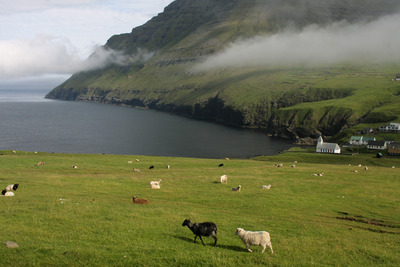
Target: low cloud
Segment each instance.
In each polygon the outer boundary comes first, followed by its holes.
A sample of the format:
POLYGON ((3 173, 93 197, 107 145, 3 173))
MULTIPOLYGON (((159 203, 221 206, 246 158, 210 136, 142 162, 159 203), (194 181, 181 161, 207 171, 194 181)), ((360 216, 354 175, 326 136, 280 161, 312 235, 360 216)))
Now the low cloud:
POLYGON ((146 60, 153 55, 142 51, 137 55, 128 57, 120 51, 116 51, 97 46, 89 58, 83 59, 79 56, 79 52, 67 39, 54 37, 46 35, 40 35, 31 40, 14 40, 0 41, 0 50, 2 54, 2 58, 0 62, 0 78, 5 79, 10 79, 18 77, 32 77, 53 74, 63 74, 67 75, 82 71, 86 71, 103 68, 111 64, 115 64, 122 65, 131 63, 137 60, 146 60))
POLYGON ((343 63, 375 63, 396 62, 400 61, 400 37, 398 33, 400 22, 400 14, 386 16, 372 22, 351 24, 344 21, 334 23, 328 26, 311 25, 301 30, 286 29, 279 33, 267 36, 260 36, 247 40, 239 40, 233 43, 225 50, 215 55, 209 57, 201 63, 194 66, 193 71, 205 71, 220 68, 232 67, 273 66, 285 67, 294 66, 310 66, 310 67, 343 63))

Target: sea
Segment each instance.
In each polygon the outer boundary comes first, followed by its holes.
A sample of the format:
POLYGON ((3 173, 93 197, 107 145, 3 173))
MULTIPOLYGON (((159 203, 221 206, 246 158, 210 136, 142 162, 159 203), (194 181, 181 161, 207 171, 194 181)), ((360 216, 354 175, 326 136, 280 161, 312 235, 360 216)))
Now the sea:
POLYGON ((116 154, 121 155, 142 155, 201 158, 249 158, 261 155, 273 155, 291 147, 291 143, 286 140, 268 136, 262 130, 234 128, 204 121, 195 120, 152 110, 103 104, 99 103, 67 101, 44 99, 48 90, 4 90, 0 91, 0 150, 36 151, 54 153, 116 154))

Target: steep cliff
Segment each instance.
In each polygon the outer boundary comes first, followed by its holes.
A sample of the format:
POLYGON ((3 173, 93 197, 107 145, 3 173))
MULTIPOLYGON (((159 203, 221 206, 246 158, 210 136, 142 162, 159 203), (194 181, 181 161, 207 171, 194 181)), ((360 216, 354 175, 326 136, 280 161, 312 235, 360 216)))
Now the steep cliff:
POLYGON ((397 0, 368 1, 314 0, 208 0, 200 1, 186 0, 175 0, 161 13, 140 27, 134 28, 132 32, 111 37, 103 47, 123 52, 125 60, 102 69, 78 73, 49 93, 46 98, 119 104, 151 108, 199 119, 205 119, 236 126, 265 128, 269 133, 296 139, 320 134, 333 135, 345 128, 355 124, 373 109, 393 100, 394 85, 387 83, 391 71, 377 66, 375 70, 378 75, 373 75, 379 88, 385 88, 378 98, 366 96, 364 92, 370 90, 366 82, 371 76, 371 68, 344 66, 309 68, 285 68, 260 66, 215 68, 208 70, 194 71, 194 67, 203 62, 211 55, 216 55, 237 40, 276 33, 287 27, 302 28, 312 24, 326 25, 336 21, 370 21, 384 14, 390 14, 396 10, 397 0))

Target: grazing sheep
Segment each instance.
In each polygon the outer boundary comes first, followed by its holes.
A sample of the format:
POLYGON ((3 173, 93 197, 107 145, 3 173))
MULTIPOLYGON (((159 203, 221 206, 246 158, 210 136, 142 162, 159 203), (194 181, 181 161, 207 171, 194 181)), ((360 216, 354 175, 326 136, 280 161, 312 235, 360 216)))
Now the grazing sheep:
POLYGON ((323 173, 319 173, 318 176, 323 176, 325 174, 323 173))
POLYGON ((270 189, 271 188, 271 184, 267 185, 262 185, 261 188, 264 189, 270 189))
POLYGON ((150 184, 150 188, 153 189, 160 189, 160 185, 162 180, 161 179, 158 181, 151 181, 150 184))
POLYGON ((73 165, 72 167, 73 169, 77 169, 78 168, 77 165, 73 165))
POLYGON ((167 169, 170 169, 170 165, 167 165, 167 169))
POLYGON ((2 195, 5 196, 14 196, 14 193, 10 191, 2 190, 2 195))
POLYGON ((251 245, 256 246, 262 246, 263 248, 262 252, 263 254, 267 246, 271 247, 270 248, 272 253, 274 253, 270 239, 270 236, 268 232, 264 231, 245 231, 245 230, 241 228, 237 228, 235 234, 239 236, 245 244, 247 249, 249 252, 253 252, 250 248, 251 245))
POLYGON ((227 175, 222 175, 220 178, 220 183, 227 183, 228 179, 227 175))
POLYGON ((225 160, 230 160, 230 158, 225 158, 225 160))
POLYGON ((132 162, 133 161, 128 161, 128 164, 131 164, 132 162))
POLYGON ((296 161, 298 160, 294 161, 294 165, 295 164, 299 163, 296 161))
POLYGON ((395 167, 396 166, 392 166, 393 170, 395 167))
POLYGON ((238 185, 238 187, 234 187, 233 186, 232 191, 235 191, 240 192, 241 188, 241 185, 238 185))
POLYGON ((297 166, 294 164, 292 164, 291 167, 294 168, 297 166))
POLYGON ((133 196, 133 203, 136 204, 149 204, 149 201, 146 199, 138 199, 137 197, 133 196))
POLYGON ((215 242, 214 241, 214 246, 216 246, 217 242, 217 228, 216 224, 212 222, 197 223, 193 223, 189 220, 191 219, 187 219, 183 222, 182 226, 188 226, 189 229, 195 234, 194 243, 196 242, 197 237, 199 237, 203 245, 205 246, 201 236, 211 237, 214 238, 215 242))
POLYGON ((359 173, 357 172, 359 171, 355 170, 352 172, 359 173))
POLYGON ((150 169, 154 169, 154 166, 153 165, 148 168, 150 169))
POLYGON ((5 190, 8 191, 16 191, 18 189, 19 185, 20 184, 10 184, 12 185, 8 185, 5 190))
POLYGON ((45 164, 45 162, 41 161, 39 162, 34 166, 44 166, 45 164))
POLYGON ((137 159, 136 158, 136 162, 139 162, 141 160, 137 159))
POLYGON ((364 169, 365 169, 366 172, 368 169, 368 167, 366 165, 364 169))
POLYGON ((140 169, 133 168, 134 171, 136 172, 140 172, 140 169))
POLYGON ((279 164, 275 164, 276 167, 283 167, 283 164, 281 163, 279 164))
POLYGON ((221 165, 220 163, 218 167, 223 167, 224 165, 222 162, 221 165))

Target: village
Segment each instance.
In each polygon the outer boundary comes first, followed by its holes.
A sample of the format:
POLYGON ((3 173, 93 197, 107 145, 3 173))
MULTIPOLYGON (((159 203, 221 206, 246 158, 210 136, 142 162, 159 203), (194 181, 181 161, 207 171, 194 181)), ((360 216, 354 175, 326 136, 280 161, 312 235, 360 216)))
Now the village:
MULTIPOLYGON (((400 156, 400 142, 395 142, 391 140, 378 140, 374 137, 360 135, 365 133, 365 135, 374 133, 374 128, 366 128, 361 132, 357 133, 357 135, 351 136, 349 141, 344 144, 342 148, 356 147, 360 147, 362 146, 371 151, 378 151, 377 157, 382 157, 382 152, 387 151, 388 156, 400 156)), ((317 140, 316 151, 318 153, 323 153, 338 154, 342 153, 341 147, 336 143, 332 143, 324 142, 324 141, 321 135, 317 140)), ((377 130, 379 132, 389 132, 400 133, 400 123, 394 123, 392 122, 385 125, 381 125, 377 130)))

